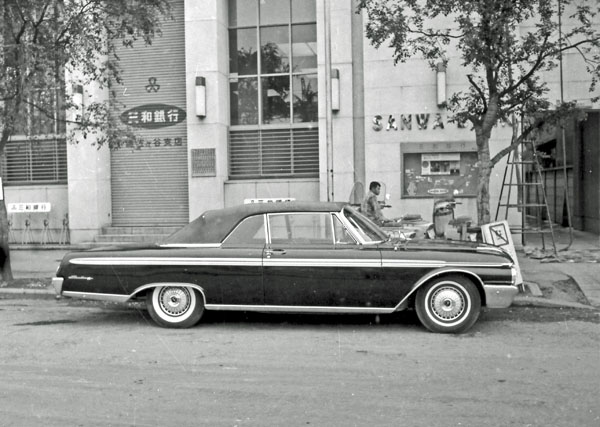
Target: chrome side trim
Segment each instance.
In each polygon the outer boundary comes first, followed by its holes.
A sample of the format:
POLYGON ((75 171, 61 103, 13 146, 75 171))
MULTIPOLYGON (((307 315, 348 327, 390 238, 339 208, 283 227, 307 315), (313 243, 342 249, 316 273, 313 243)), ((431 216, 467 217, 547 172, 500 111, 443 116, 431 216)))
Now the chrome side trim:
POLYGON ((145 290, 161 286, 189 287, 199 291, 203 299, 204 305, 206 305, 206 297, 203 289, 198 285, 186 283, 159 283, 157 282, 144 285, 135 289, 133 293, 129 295, 125 294, 116 294, 96 293, 72 291, 65 291, 61 294, 66 297, 76 298, 90 300, 116 302, 123 303, 129 300, 137 294, 145 290))
POLYGON ((396 309, 392 308, 356 307, 351 307, 313 306, 294 306, 272 305, 238 305, 216 304, 209 304, 205 305, 206 310, 225 311, 247 311, 270 312, 293 313, 347 313, 384 314, 391 313, 396 309))
POLYGON ((381 265, 385 268, 403 267, 404 268, 422 267, 441 268, 445 267, 452 268, 507 268, 513 265, 509 262, 503 263, 480 263, 458 262, 451 262, 432 260, 420 260, 416 261, 410 260, 400 260, 384 259, 381 265))
POLYGON ((89 257, 87 258, 74 258, 69 261, 71 264, 85 265, 157 265, 161 266, 168 265, 182 265, 209 266, 213 265, 250 266, 262 266, 262 259, 258 258, 187 258, 165 257, 89 257))
POLYGON ((518 292, 518 287, 513 285, 484 285, 484 289, 486 297, 487 307, 490 308, 505 308, 510 306, 518 292))
POLYGON ((379 259, 368 260, 348 259, 337 259, 333 260, 321 259, 293 259, 271 258, 264 258, 263 263, 264 267, 352 267, 357 268, 355 267, 379 268, 381 264, 379 259))
POLYGON ((506 268, 511 266, 511 262, 503 263, 466 263, 456 262, 452 263, 436 260, 431 261, 425 260, 393 260, 387 259, 382 262, 377 258, 370 260, 342 259, 298 258, 193 258, 158 257, 89 257, 87 258, 73 258, 69 262, 73 264, 84 265, 140 266, 152 265, 159 266, 173 265, 184 266, 250 266, 305 267, 377 267, 381 266, 385 268, 473 268, 506 268))
POLYGON ((445 274, 450 274, 455 273, 464 274, 472 278, 483 288, 484 286, 482 279, 471 271, 467 270, 460 269, 446 268, 448 269, 439 270, 429 273, 424 276, 414 285, 412 290, 398 303, 394 310, 395 311, 401 311, 402 307, 405 307, 409 298, 425 283, 430 280, 438 276, 445 274))
POLYGON ((155 283, 150 283, 137 288, 134 291, 129 297, 130 298, 141 292, 145 290, 150 289, 157 287, 169 286, 182 287, 187 287, 192 288, 200 292, 203 300, 203 303, 206 307, 206 296, 203 288, 195 284, 174 282, 153 282, 155 283))
POLYGON ((83 292, 69 291, 64 291, 62 294, 63 296, 68 297, 89 300, 103 301, 116 302, 122 303, 126 302, 130 299, 129 295, 110 294, 96 293, 83 292))
POLYGON ((64 278, 60 277, 53 277, 51 282, 56 294, 59 295, 61 295, 62 287, 63 286, 64 278))
POLYGON ((220 248, 222 244, 218 243, 198 244, 189 244, 173 243, 171 244, 160 244, 159 247, 166 248, 220 248))

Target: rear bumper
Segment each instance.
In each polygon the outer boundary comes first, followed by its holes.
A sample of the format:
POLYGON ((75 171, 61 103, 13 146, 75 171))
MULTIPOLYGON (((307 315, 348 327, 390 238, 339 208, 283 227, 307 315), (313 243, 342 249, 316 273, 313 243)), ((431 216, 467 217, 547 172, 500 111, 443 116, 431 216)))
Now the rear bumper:
POLYGON ((486 306, 489 308, 504 308, 509 307, 512 303, 519 290, 516 285, 484 285, 484 289, 486 298, 486 306))
POLYGON ((52 285, 57 295, 61 295, 62 291, 62 287, 63 285, 64 279, 60 277, 53 277, 52 280, 52 285))

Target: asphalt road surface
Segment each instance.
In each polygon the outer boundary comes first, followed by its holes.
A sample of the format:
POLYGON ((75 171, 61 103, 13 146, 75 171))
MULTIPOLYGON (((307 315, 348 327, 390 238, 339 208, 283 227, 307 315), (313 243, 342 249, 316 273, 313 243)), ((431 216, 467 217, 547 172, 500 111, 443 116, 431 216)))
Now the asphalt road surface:
POLYGON ((598 311, 516 308, 485 314, 469 333, 457 336, 437 335, 424 331, 412 313, 376 318, 369 316, 285 316, 281 315, 211 314, 195 329, 171 330, 155 327, 141 309, 62 301, 3 299, 0 308, 0 426, 428 426, 600 426, 600 332, 598 311))

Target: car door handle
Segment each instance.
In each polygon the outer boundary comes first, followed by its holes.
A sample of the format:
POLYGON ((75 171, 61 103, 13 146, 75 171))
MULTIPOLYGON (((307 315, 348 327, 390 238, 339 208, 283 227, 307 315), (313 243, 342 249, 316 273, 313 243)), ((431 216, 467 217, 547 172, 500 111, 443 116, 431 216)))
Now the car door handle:
POLYGON ((266 251, 266 257, 269 258, 273 255, 285 255, 286 253, 287 252, 283 249, 272 249, 266 251))

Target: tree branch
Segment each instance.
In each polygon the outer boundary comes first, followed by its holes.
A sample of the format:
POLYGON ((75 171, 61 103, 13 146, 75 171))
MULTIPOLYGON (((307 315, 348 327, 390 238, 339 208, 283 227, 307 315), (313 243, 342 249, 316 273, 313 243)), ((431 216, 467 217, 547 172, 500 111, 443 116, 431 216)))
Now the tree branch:
POLYGON ((485 98, 485 94, 481 88, 477 85, 473 78, 473 74, 468 74, 467 77, 469 81, 481 98, 484 107, 484 111, 487 110, 487 103, 485 98))

